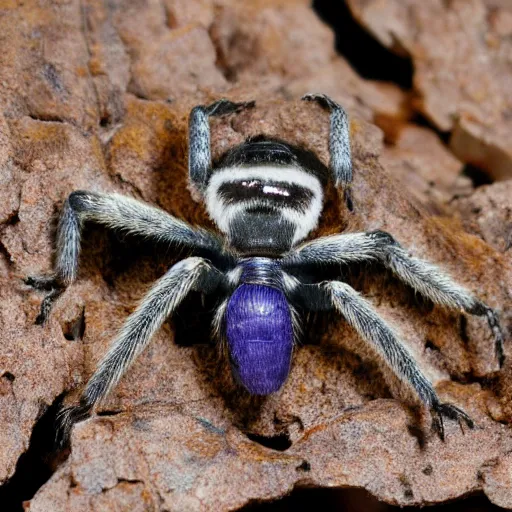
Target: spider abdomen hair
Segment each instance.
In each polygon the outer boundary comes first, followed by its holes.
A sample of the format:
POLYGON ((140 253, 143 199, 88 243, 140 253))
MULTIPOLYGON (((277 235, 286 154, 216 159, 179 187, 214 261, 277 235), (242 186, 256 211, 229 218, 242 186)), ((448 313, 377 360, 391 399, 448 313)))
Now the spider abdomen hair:
POLYGON ((267 395, 280 389, 286 380, 290 367, 293 345, 293 335, 292 318, 289 305, 283 292, 275 287, 252 284, 243 284, 236 289, 228 303, 226 313, 226 331, 233 372, 236 379, 253 395, 267 395))

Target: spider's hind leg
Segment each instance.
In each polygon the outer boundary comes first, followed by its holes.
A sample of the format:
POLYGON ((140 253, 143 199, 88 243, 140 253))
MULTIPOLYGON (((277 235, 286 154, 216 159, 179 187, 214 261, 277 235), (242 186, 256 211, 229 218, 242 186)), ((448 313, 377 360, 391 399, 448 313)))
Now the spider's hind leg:
POLYGON ((79 404, 63 409, 59 417, 58 435, 61 439, 61 443, 65 443, 74 423, 86 419, 97 404, 101 402, 116 385, 138 356, 149 343, 152 337, 161 326, 167 317, 171 315, 191 291, 195 290, 210 294, 225 282, 224 275, 203 258, 191 257, 177 263, 153 286, 137 308, 128 318, 94 373, 89 380, 81 395, 79 404))
POLYGON ((429 408, 432 416, 432 427, 442 440, 444 440, 444 431, 443 416, 458 421, 461 426, 464 422, 469 428, 474 428, 474 423, 465 412, 453 405, 441 402, 432 384, 426 377, 399 337, 378 314, 369 302, 362 297, 348 284, 337 281, 328 281, 318 285, 298 285, 292 292, 293 296, 304 306, 314 311, 319 310, 336 309, 356 331, 364 341, 378 353, 397 377, 411 387, 423 404, 429 408))
POLYGON ((496 311, 491 308, 474 296, 465 288, 454 281, 436 266, 426 261, 410 256, 407 252, 390 234, 380 231, 367 233, 374 238, 383 240, 379 251, 381 260, 401 280, 416 290, 422 295, 436 304, 453 309, 458 309, 474 316, 485 316, 494 338, 496 357, 501 368, 504 360, 503 334, 496 311))
POLYGON ((432 406, 431 410, 432 420, 432 428, 439 436, 441 440, 445 441, 443 417, 444 416, 450 419, 458 421, 461 430, 464 434, 463 425, 464 423, 468 428, 473 429, 475 425, 472 419, 463 411, 459 408, 451 404, 443 403, 438 402, 432 406))

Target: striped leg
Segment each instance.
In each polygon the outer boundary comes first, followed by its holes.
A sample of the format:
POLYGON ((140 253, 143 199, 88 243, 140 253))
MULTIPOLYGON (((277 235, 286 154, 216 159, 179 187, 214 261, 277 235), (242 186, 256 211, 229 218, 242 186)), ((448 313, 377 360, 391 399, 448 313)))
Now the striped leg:
POLYGON ((191 182, 202 192, 206 184, 211 167, 211 158, 209 116, 220 116, 238 112, 245 109, 254 107, 255 102, 234 103, 226 99, 222 99, 208 106, 197 106, 192 109, 189 120, 189 177, 191 182))
POLYGON ((444 441, 444 431, 443 416, 457 420, 460 424, 465 423, 468 427, 473 428, 473 422, 466 413, 455 406, 450 404, 441 403, 431 383, 425 376, 398 336, 379 316, 370 303, 358 294, 355 290, 345 283, 330 280, 319 285, 296 285, 291 294, 304 306, 312 310, 336 309, 358 333, 364 341, 370 345, 383 359, 400 379, 413 388, 420 400, 430 409, 432 416, 432 427, 444 441))
POLYGON ((336 186, 343 187, 346 203, 350 210, 353 209, 350 191, 350 187, 352 180, 352 162, 350 142, 350 128, 347 114, 343 108, 326 95, 322 94, 306 94, 302 99, 306 101, 314 101, 330 112, 330 134, 329 138, 330 166, 336 186))
POLYGON ((129 317, 87 384, 80 398, 79 404, 65 409, 61 412, 59 437, 65 442, 73 424, 87 417, 95 406, 108 395, 138 356, 146 347, 155 333, 161 326, 167 317, 173 313, 190 291, 198 290, 210 293, 215 290, 225 277, 203 258, 192 257, 181 261, 172 267, 152 288, 135 311, 129 317))
POLYGON ((283 267, 299 267, 303 265, 336 263, 345 264, 360 261, 378 261, 391 270, 399 279, 436 304, 455 310, 461 310, 473 315, 485 317, 494 336, 496 357, 501 367, 504 361, 503 336, 497 313, 491 308, 474 296, 469 290, 458 284, 438 267, 426 261, 413 257, 388 233, 381 231, 364 233, 349 233, 316 239, 298 248, 283 260, 283 267))
POLYGON ((198 248, 214 250, 221 250, 222 245, 214 235, 204 230, 194 228, 164 211, 134 199, 117 194, 106 194, 82 191, 74 191, 65 202, 57 230, 57 246, 55 272, 54 276, 28 277, 25 282, 37 289, 49 291, 42 304, 36 323, 41 324, 45 322, 50 312, 52 304, 62 293, 66 287, 76 279, 79 261, 82 229, 85 222, 93 222, 104 225, 114 230, 130 233, 147 239, 198 248))

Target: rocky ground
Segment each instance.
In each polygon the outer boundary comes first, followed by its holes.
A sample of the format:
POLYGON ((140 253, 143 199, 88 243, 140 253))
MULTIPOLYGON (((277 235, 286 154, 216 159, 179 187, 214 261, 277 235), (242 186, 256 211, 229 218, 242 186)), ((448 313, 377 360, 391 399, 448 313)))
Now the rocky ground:
MULTIPOLYGON (((0 498, 7 510, 59 511, 255 510, 256 502, 272 501, 303 488, 358 488, 373 495, 372 510, 388 510, 386 505, 419 506, 445 503, 478 493, 480 510, 512 507, 512 250, 512 9, 506 0, 350 0, 337 11, 323 1, 291 0, 239 2, 235 0, 76 0, 43 2, 0 0, 0 455, 0 498), (349 212, 332 187, 318 235, 348 230, 388 230, 415 255, 437 263, 501 313, 508 358, 500 371, 493 356, 492 341, 484 321, 432 306, 378 268, 357 268, 349 281, 375 304, 381 315, 403 333, 409 347, 443 399, 460 405, 472 416, 478 427, 463 432, 449 420, 444 444, 429 429, 430 421, 340 318, 321 318, 310 326, 296 355, 289 380, 280 392, 264 400, 251 398, 234 386, 226 364, 208 341, 208 314, 197 314, 200 302, 193 297, 177 319, 168 322, 92 420, 76 425, 69 448, 57 451, 53 445, 55 416, 63 402, 72 402, 105 351, 112 336, 153 281, 177 258, 171 253, 156 254, 136 240, 120 238, 98 228, 87 229, 79 281, 60 298, 45 328, 34 323, 43 296, 23 284, 23 277, 51 270, 55 224, 63 200, 74 189, 117 191, 154 204, 189 222, 212 227, 202 207, 191 199, 187 189, 187 116, 192 106, 225 96, 235 100, 257 100, 256 109, 212 122, 214 155, 256 133, 271 133, 314 150, 328 163, 328 116, 318 107, 298 101, 302 93, 325 92, 346 107, 351 117, 355 211, 349 212), (352 50, 345 52, 350 34, 352 50)), ((285 510, 286 501, 257 509, 285 510)))

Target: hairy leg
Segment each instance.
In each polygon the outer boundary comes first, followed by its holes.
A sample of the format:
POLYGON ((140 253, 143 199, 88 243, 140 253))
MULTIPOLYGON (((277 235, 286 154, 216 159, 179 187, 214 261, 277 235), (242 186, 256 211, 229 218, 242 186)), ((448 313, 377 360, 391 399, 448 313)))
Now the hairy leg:
POLYGON ((79 404, 65 409, 61 412, 59 437, 65 442, 74 423, 88 416, 95 405, 105 398, 148 344, 152 337, 168 316, 172 314, 190 291, 196 290, 211 293, 225 280, 224 276, 203 258, 193 257, 181 261, 172 267, 151 289, 134 312, 128 318, 87 384, 80 398, 79 404))
POLYGON ((350 141, 350 128, 347 114, 343 108, 326 95, 322 94, 306 94, 302 99, 306 101, 314 101, 330 112, 330 135, 329 140, 330 162, 330 166, 336 186, 343 186, 346 201, 349 209, 352 209, 352 205, 350 193, 350 185, 352 181, 352 163, 350 141))
POLYGON ((461 310, 473 315, 486 317, 494 338, 496 356, 501 367, 504 360, 503 335, 496 312, 473 295, 469 290, 458 284, 438 267, 426 261, 413 257, 388 233, 381 231, 364 233, 352 233, 336 235, 317 239, 298 248, 283 260, 283 267, 299 267, 305 264, 327 264, 331 263, 348 264, 359 261, 374 261, 379 262, 392 271, 399 279, 436 304, 456 310, 461 310))
POLYGON ((421 401, 430 409, 433 421, 432 427, 444 441, 444 433, 443 416, 456 420, 462 425, 463 421, 468 427, 473 428, 474 424, 467 414, 453 405, 441 403, 431 383, 425 376, 398 336, 380 317, 372 305, 347 284, 336 281, 328 281, 318 285, 301 285, 296 282, 292 284, 291 294, 303 306, 313 310, 323 310, 336 309, 358 333, 364 341, 370 345, 377 352, 400 379, 412 387, 421 401))
POLYGON ((501 368, 504 361, 503 333, 501 329, 497 313, 491 308, 474 296, 466 289, 458 284, 434 265, 420 259, 412 257, 389 234, 377 231, 377 235, 389 240, 385 247, 385 253, 381 258, 386 267, 392 270, 396 276, 404 282, 435 303, 449 308, 462 310, 470 314, 485 317, 492 332, 495 342, 495 353, 501 368))
POLYGON ((26 279, 26 283, 38 289, 46 290, 50 292, 43 301, 36 323, 44 323, 48 317, 52 304, 62 293, 64 289, 76 279, 79 260, 82 228, 85 222, 93 222, 104 225, 112 229, 140 236, 150 240, 202 249, 221 250, 221 242, 212 234, 204 230, 197 229, 161 210, 139 201, 117 194, 106 194, 82 191, 74 191, 65 202, 57 230, 57 246, 54 276, 30 277, 26 279))
POLYGON ((211 148, 209 120, 209 116, 220 116, 238 112, 245 109, 254 107, 255 101, 238 103, 234 103, 225 99, 222 99, 208 106, 197 106, 192 109, 189 120, 189 177, 192 183, 202 192, 206 184, 211 167, 211 148))

